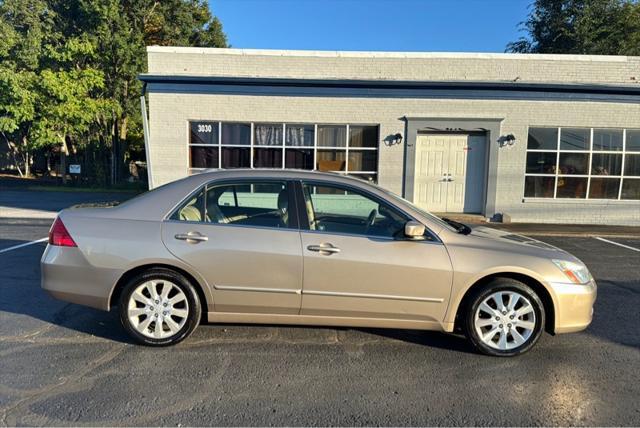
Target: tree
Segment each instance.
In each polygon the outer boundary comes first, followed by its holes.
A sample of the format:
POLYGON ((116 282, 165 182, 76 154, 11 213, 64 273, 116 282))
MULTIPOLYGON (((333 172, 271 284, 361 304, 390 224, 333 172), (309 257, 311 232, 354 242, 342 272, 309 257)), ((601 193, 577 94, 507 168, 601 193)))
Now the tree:
POLYGON ((143 142, 139 107, 140 83, 136 76, 146 71, 146 45, 164 45, 226 47, 227 41, 219 20, 211 14, 207 2, 199 0, 0 0, 0 135, 11 150, 20 173, 29 175, 30 153, 37 147, 61 147, 63 165, 69 151, 96 150, 103 156, 107 148, 111 153, 111 183, 117 179, 119 166, 125 163, 128 149, 143 142))
POLYGON ((95 35, 97 43, 97 54, 100 69, 105 73, 105 95, 117 103, 117 113, 112 114, 110 135, 113 161, 112 167, 114 180, 118 174, 120 165, 126 160, 123 155, 126 150, 122 146, 122 142, 129 144, 143 144, 142 128, 138 97, 141 92, 141 84, 137 76, 146 70, 146 46, 153 45, 195 46, 210 47, 227 47, 227 40, 219 20, 211 14, 206 2, 199 0, 165 0, 161 1, 147 0, 128 1, 118 0, 80 0, 77 14, 82 15, 87 28, 84 30, 95 35))
POLYGON ((7 0, 0 2, 0 133, 12 156, 20 175, 29 175, 30 154, 35 146, 30 139, 30 130, 36 115, 36 105, 38 101, 38 72, 44 47, 53 25, 52 17, 44 0, 7 0), (22 164, 24 171, 20 168, 22 164))
POLYGON ((530 53, 554 53, 612 55, 640 55, 640 3, 636 0, 535 0, 527 19, 522 25, 528 35, 507 45, 507 51, 530 53))
MULTIPOLYGON (((37 107, 37 119, 34 123, 32 130, 35 141, 42 146, 59 144, 61 148, 61 170, 66 172, 66 158, 70 153, 70 144, 76 153, 77 148, 85 146, 92 138, 99 138, 94 134, 101 123, 106 123, 105 118, 118 109, 117 104, 111 99, 103 97, 104 81, 103 72, 91 65, 94 54, 94 45, 84 36, 77 38, 66 38, 62 46, 49 45, 39 77, 40 98, 37 107)), ((66 174, 63 174, 63 183, 66 179, 66 174)))

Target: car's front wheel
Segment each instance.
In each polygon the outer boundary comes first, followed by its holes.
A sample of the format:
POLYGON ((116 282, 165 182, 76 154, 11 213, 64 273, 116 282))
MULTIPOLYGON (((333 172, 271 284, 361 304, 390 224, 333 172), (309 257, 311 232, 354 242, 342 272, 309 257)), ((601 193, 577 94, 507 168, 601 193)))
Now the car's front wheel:
POLYGON ((545 318, 544 307, 535 291, 525 284, 512 279, 502 278, 493 281, 472 295, 466 307, 466 313, 464 325, 466 335, 476 349, 485 354, 495 356, 513 356, 521 354, 529 350, 537 341, 541 335, 545 324, 545 318))
POLYGON ((176 344, 190 335, 198 325, 201 314, 201 306, 196 292, 191 283, 182 275, 172 270, 160 268, 154 268, 137 275, 126 284, 120 297, 119 308, 121 321, 126 331, 134 338, 141 343, 152 346, 164 346, 176 344))

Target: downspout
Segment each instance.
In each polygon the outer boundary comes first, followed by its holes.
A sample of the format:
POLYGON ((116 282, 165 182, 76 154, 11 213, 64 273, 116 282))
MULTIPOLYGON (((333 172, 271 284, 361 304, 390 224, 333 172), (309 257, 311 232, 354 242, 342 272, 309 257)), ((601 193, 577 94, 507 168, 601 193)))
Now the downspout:
POLYGON ((145 95, 146 95, 146 88, 147 84, 143 82, 142 93, 140 98, 142 119, 143 130, 145 149, 146 162, 147 168, 148 184, 149 190, 153 189, 153 179, 150 156, 149 137, 149 127, 147 111, 145 95))

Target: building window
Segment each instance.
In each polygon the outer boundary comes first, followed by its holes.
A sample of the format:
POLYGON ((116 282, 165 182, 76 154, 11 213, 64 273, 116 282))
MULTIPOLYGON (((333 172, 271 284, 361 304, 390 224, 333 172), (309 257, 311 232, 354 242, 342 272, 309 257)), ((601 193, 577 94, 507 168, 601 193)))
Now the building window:
POLYGON ((524 196, 534 198, 639 200, 640 196, 640 130, 635 129, 567 128, 531 127, 528 132, 524 196))
POLYGON ((199 121, 190 123, 190 171, 195 172, 206 169, 219 168, 289 168, 346 173, 370 181, 377 181, 379 132, 377 125, 338 125, 282 123, 240 123, 199 121))

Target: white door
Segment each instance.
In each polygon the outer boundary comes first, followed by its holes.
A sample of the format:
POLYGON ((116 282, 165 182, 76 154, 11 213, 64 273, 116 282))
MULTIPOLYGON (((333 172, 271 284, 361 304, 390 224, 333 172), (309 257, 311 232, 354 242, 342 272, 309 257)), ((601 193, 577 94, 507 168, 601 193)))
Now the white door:
POLYGON ((485 137, 480 135, 451 134, 418 135, 416 146, 415 180, 414 189, 414 200, 417 205, 430 211, 459 213, 468 212, 482 212, 484 180, 484 145, 485 137))
POLYGON ((430 135, 428 136, 418 136, 416 146, 415 182, 414 185, 414 201, 421 207, 428 207, 429 210, 440 212, 446 211, 447 205, 447 184, 446 175, 449 163, 449 136, 445 135, 430 135))

